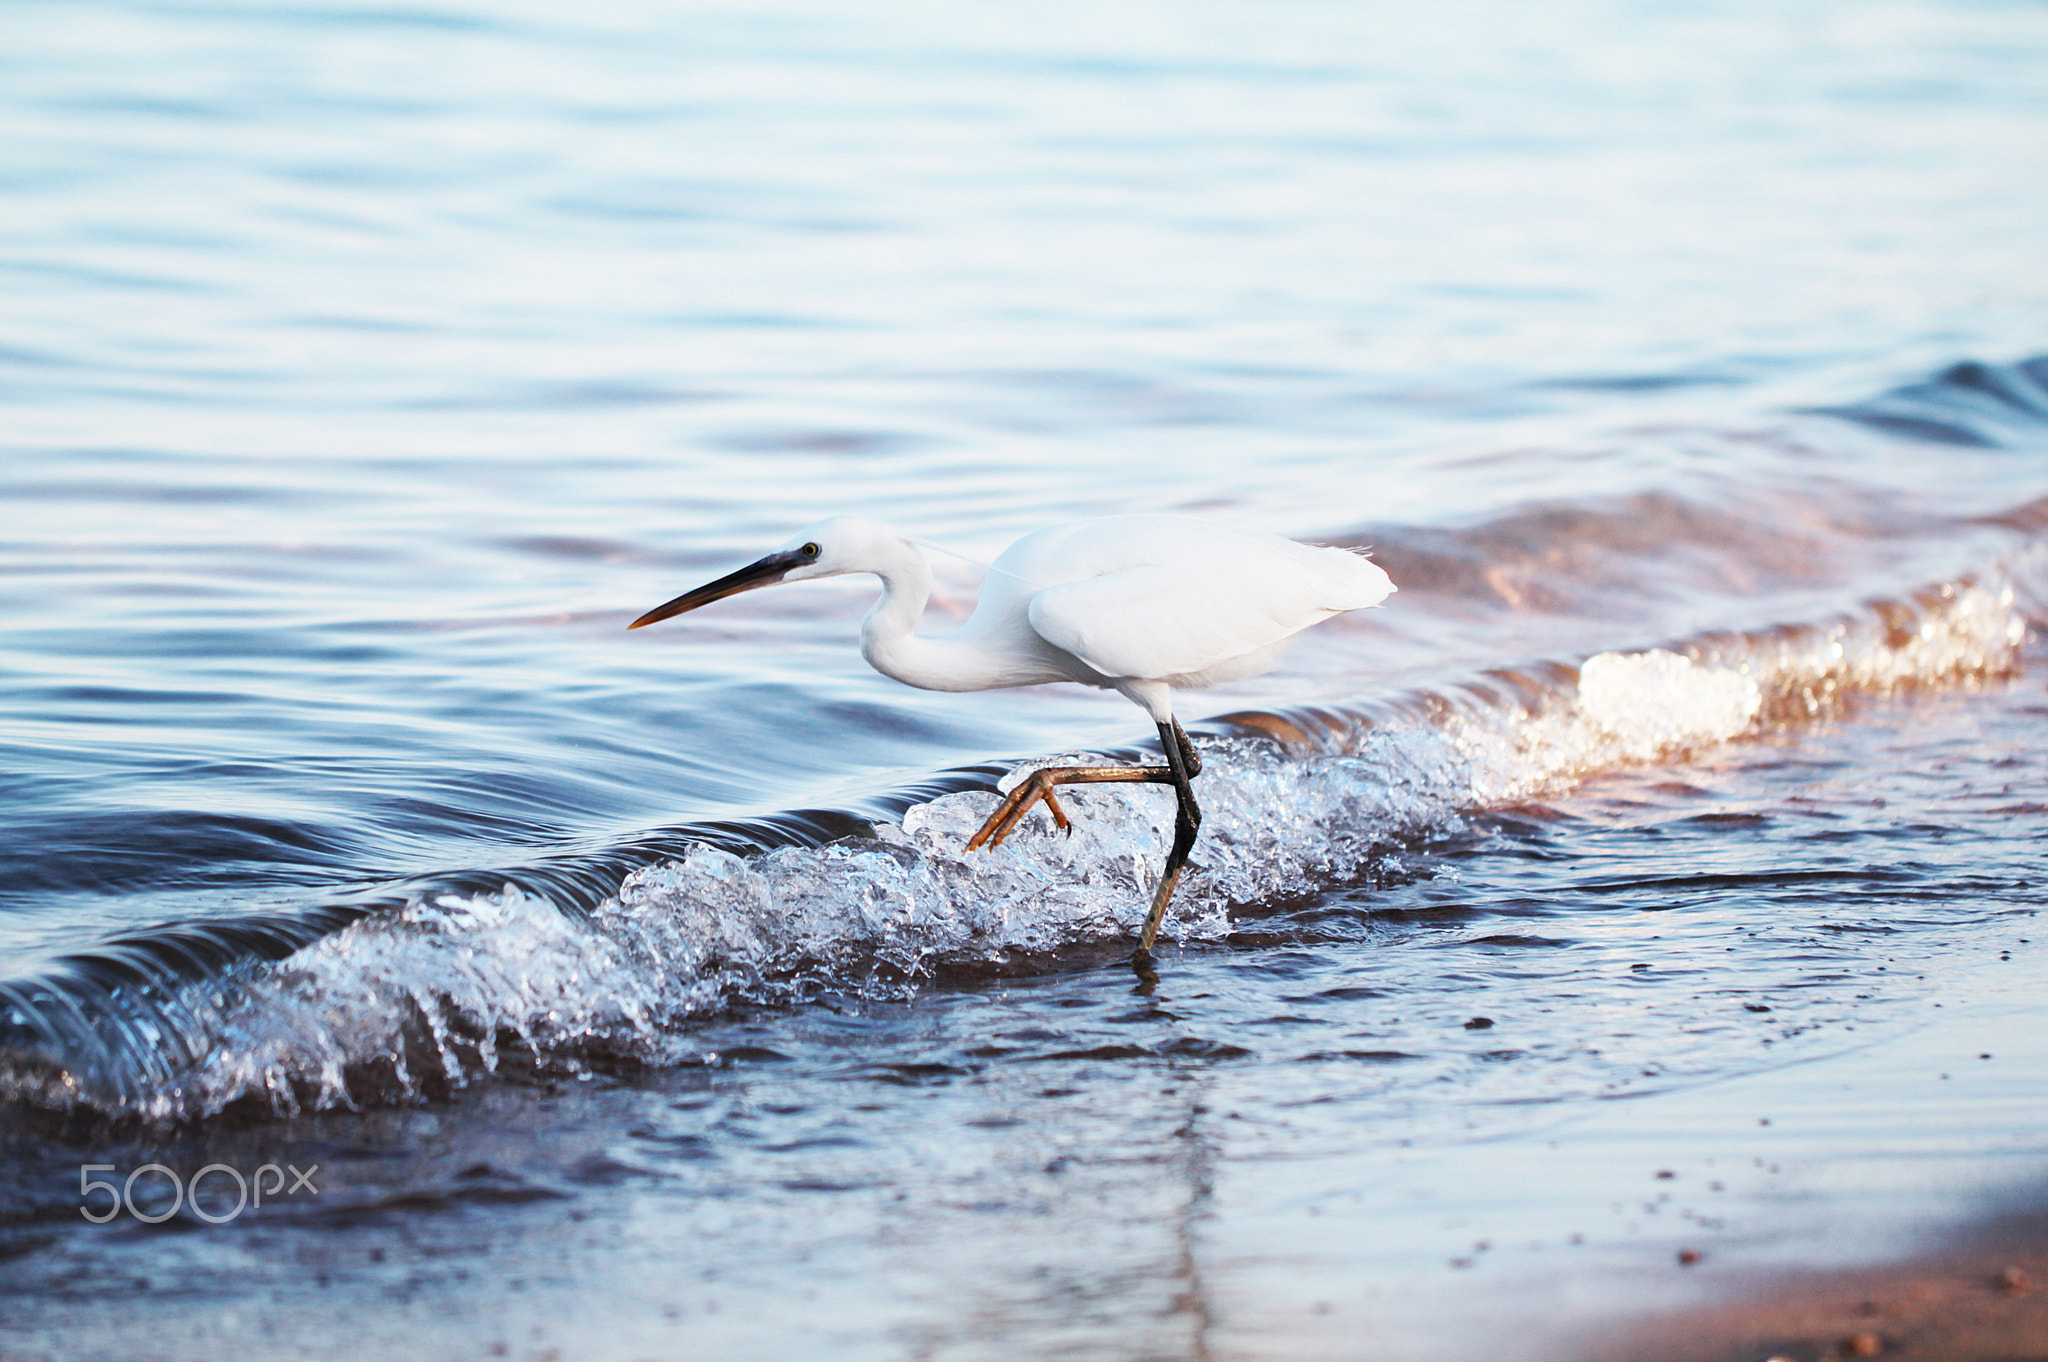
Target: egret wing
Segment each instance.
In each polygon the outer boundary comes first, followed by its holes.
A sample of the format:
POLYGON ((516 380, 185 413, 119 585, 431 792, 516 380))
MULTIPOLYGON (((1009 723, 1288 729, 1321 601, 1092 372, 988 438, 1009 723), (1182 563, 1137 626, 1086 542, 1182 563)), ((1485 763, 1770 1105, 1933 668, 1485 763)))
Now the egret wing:
POLYGON ((1141 566, 1073 581, 1037 592, 1029 607, 1029 620, 1040 635, 1108 677, 1163 678, 1197 674, 1274 645, 1337 613, 1375 603, 1392 588, 1376 566, 1340 551, 1301 549, 1310 559, 1274 554, 1270 563, 1248 563, 1238 554, 1231 562, 1141 566), (1318 561, 1328 554, 1345 561, 1318 561))

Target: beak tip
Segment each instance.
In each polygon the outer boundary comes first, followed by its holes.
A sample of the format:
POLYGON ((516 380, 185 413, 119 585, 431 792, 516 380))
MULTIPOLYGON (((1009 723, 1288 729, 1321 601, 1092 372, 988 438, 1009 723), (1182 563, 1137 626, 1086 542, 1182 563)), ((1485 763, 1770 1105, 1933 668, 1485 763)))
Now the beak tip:
POLYGON ((689 592, 647 612, 627 626, 628 631, 664 620, 741 592, 780 581, 785 573, 805 560, 792 551, 770 555, 725 577, 689 592))

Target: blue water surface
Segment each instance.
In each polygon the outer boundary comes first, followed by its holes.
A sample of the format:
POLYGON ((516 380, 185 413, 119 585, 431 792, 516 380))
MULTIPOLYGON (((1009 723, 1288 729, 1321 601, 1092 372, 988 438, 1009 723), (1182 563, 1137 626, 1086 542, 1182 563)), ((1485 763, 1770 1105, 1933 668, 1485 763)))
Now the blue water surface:
MULTIPOLYGON (((1744 630, 1750 638, 1959 583, 2018 581, 2017 619, 2039 623, 2041 498, 2048 494, 2048 12, 2021 0, 972 5, 12 2, 0 13, 0 979, 44 979, 113 939, 511 880, 511 868, 603 854, 655 829, 838 803, 950 766, 1130 742, 1149 730, 1117 697, 1063 688, 938 697, 875 675, 852 645, 867 589, 850 582, 755 596, 629 636, 624 626, 835 511, 881 516, 967 557, 940 560, 937 625, 971 603, 980 561, 1026 529, 1068 517, 1167 509, 1374 546, 1403 589, 1383 612, 1328 627, 1275 676, 1187 699, 1189 717, 1459 686, 1486 672, 1744 630)), ((1483 1048, 1573 1062, 1445 1058, 1329 979, 1396 947, 1403 987, 1449 1004, 1515 985, 1470 962, 1558 958, 1582 939, 1519 899, 1575 900, 1600 886, 1517 887, 1519 867, 1653 859, 1651 841, 1727 872, 1698 930, 1718 941, 1739 917, 1813 941, 1816 973, 1877 970, 1821 929, 1856 916, 1868 882, 1762 883, 1753 864, 1784 855, 1748 823, 1683 822, 1686 797, 1644 796, 1655 813, 1612 846, 1566 822, 1490 808, 1454 842, 1381 849, 1394 860, 1305 907, 1250 905, 1231 960, 1259 991, 1290 969, 1326 1016, 1300 1044, 1064 1061, 1038 1089, 1072 1085, 1097 1117, 1149 1066, 1237 1064, 1224 1084, 1248 1107, 1295 1090, 1295 1075, 1440 1073, 1345 1054, 1402 1051, 1451 1067, 1443 1084, 1389 1078, 1438 1150, 1465 1102, 1535 1101, 1574 1120, 1643 1068, 1704 1090, 1772 1069, 1760 1036, 1582 1064, 1614 995, 1558 1004, 1540 1035, 1483 1048)), ((1166 1161, 1191 1207, 1164 1248, 1143 1227, 1153 1202, 1120 1203, 1103 1240, 1131 1279, 1065 1263, 1068 1292, 1015 1288, 1004 1327, 950 1330, 959 1285, 923 1288, 900 1260, 817 1251, 861 1292, 894 1281, 882 1321, 859 1325, 856 1352, 876 1356, 1258 1356, 1301 1322, 1126 1332, 1131 1310, 1180 1323, 1173 1274, 1291 1224, 1339 1141, 1278 1136, 1266 1154, 1183 1139, 1175 1104, 1060 1142, 1055 1108, 1018 1098, 1026 1143, 1100 1171, 1166 1161)), ((624 1171, 562 1193, 611 1228, 647 1218, 787 1284, 783 1182, 753 1174, 688 1182, 688 1210, 590 1189, 625 1187, 700 1136, 694 1076, 555 1120, 514 1087, 424 1111, 435 1132, 279 1134, 407 1153, 362 1218, 403 1222, 358 1273, 322 1221, 293 1241, 347 1285, 326 1320, 415 1296, 459 1322, 504 1306, 492 1292, 420 1269, 400 1246, 454 1172, 418 1153, 519 1166, 482 1149, 509 1102, 551 1169, 597 1146, 624 1171)), ((2018 851, 1986 833, 1843 825, 1908 866, 1900 898, 1983 894, 1974 943, 2008 942, 2018 851)), ((7 1224, 45 1287, 93 1256, 72 1166, 24 1153, 7 1224)), ((845 1135, 866 1109, 832 1064, 811 1062, 831 1008, 732 1022, 748 1045, 798 1056, 796 1142, 845 1135)), ((1958 732, 2029 732, 2039 649, 1912 683, 1958 732)), ((842 999, 857 1063, 969 1066, 948 1018, 999 1005, 943 987, 866 1038, 842 999)), ((1003 1002, 1003 1027, 1098 1012, 1113 1030, 1124 976, 1069 961, 1003 1002)), ((1049 1205, 1010 1199, 1007 1165, 961 1175, 926 1257, 1049 1205)), ((223 1240, 136 1240, 138 1328, 223 1240)), ((826 1304, 782 1327, 720 1325, 723 1355, 785 1356, 830 1345, 826 1304)), ((1420 1195, 1346 1221, 1354 1244, 1385 1223, 1390 1240, 1469 1257, 1420 1195)), ((1785 810, 1804 794, 1794 768, 1744 753, 1738 815, 1785 810)), ((1826 736, 1862 783, 1910 780, 1926 753, 1826 736)), ((30 1288, 0 1307, 51 1355, 79 1319, 30 1288)), ((860 1172, 863 1225, 886 1235, 886 1202, 915 1170, 860 1172)), ((618 1265, 573 1256, 552 1290, 581 1301, 618 1265)), ((1871 1014, 1902 1016, 1938 990, 1868 990, 1871 1014)), ((1309 1274, 1368 1281, 1371 1256, 1334 1252, 1309 1274)), ((220 1338, 288 1350, 287 1315, 220 1338)), ((1352 1356, 1352 1335, 1300 1334, 1307 1354, 1352 1356)), ((2019 793, 1990 816, 2026 831, 2040 807, 2019 793)), ((1247 1004, 1243 1017, 1285 1030, 1285 1008, 1247 1004)))

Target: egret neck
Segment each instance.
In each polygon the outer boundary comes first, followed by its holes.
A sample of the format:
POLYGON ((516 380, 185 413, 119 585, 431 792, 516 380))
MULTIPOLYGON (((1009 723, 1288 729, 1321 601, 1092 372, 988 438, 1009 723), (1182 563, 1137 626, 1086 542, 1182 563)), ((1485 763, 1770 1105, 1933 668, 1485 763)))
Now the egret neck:
POLYGON ((881 578, 883 593, 865 617, 861 629, 861 650, 866 661, 880 673, 912 687, 940 691, 968 691, 988 688, 990 681, 989 659, 957 638, 929 639, 914 632, 924 613, 931 593, 932 574, 923 554, 902 537, 870 544, 873 558, 862 566, 881 578))

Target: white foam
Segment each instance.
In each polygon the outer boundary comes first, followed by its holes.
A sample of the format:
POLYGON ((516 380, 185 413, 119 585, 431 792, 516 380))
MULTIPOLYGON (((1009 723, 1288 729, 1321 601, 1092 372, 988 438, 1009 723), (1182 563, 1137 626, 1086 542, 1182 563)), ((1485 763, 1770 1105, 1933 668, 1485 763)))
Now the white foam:
POLYGON ((1676 651, 1662 648, 1597 654, 1580 665, 1574 690, 1556 690, 1532 706, 1454 706, 1447 713, 1444 729, 1472 765, 1471 805, 1484 806, 1531 798, 1604 770, 1682 759, 1691 752, 1773 727, 1810 721, 1854 701, 1915 688, 1972 683, 2013 672, 2027 629, 2010 585, 1963 582, 1932 588, 1908 602, 1875 604, 1869 613, 1820 625, 1792 626, 1752 635, 1710 637, 1676 651))

